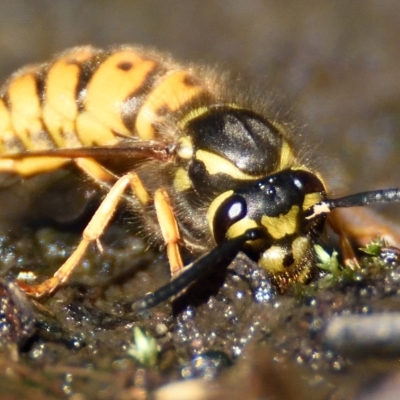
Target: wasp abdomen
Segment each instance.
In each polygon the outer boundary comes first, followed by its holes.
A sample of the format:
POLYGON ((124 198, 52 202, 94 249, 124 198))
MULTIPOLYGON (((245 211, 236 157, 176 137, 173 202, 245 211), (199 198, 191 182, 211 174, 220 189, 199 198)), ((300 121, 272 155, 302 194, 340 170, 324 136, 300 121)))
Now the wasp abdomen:
POLYGON ((122 139, 134 136, 142 140, 152 140, 169 133, 159 131, 165 120, 173 118, 174 114, 182 111, 192 102, 208 95, 207 85, 191 76, 190 71, 181 69, 179 65, 154 57, 137 49, 128 47, 109 51, 104 51, 88 46, 73 49, 61 55, 52 62, 25 68, 16 73, 3 87, 0 104, 0 152, 5 155, 29 151, 94 146, 106 146, 118 144, 122 139))

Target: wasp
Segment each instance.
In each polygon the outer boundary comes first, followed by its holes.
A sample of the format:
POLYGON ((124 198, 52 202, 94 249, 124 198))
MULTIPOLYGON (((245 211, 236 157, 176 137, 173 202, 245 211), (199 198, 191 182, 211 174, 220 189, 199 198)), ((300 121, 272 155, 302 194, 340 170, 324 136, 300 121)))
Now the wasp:
MULTIPOLYGON (((326 184, 318 172, 312 169, 296 151, 286 128, 243 94, 227 89, 221 77, 207 69, 181 65, 167 56, 138 47, 127 46, 103 50, 85 46, 70 49, 44 64, 29 66, 17 71, 3 86, 0 93, 0 172, 17 175, 24 179, 65 168, 71 164, 105 190, 106 195, 83 232, 81 240, 71 255, 53 276, 36 285, 17 282, 30 295, 36 297, 50 294, 67 281, 91 244, 95 243, 101 248, 100 239, 121 201, 125 200, 136 216, 139 231, 153 243, 160 243, 165 246, 173 280, 169 284, 137 302, 136 309, 149 308, 184 290, 190 283, 225 259, 233 258, 240 250, 246 253, 268 272, 278 291, 283 292, 291 282, 309 282, 315 272, 315 246, 330 211, 339 208, 400 200, 400 189, 392 189, 360 193, 337 199, 329 198, 326 184), (185 267, 181 250, 188 252, 194 261, 185 267)), ((337 231, 352 234, 351 224, 338 222, 338 217, 327 220, 337 231)))

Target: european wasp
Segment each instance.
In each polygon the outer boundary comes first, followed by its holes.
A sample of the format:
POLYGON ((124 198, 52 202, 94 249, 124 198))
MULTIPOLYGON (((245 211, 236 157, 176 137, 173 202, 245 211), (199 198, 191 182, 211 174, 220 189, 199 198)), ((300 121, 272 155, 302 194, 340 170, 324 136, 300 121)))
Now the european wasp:
MULTIPOLYGON (((242 94, 226 88, 221 77, 207 69, 181 65, 167 56, 137 47, 116 47, 106 51, 87 46, 70 49, 45 64, 29 66, 15 73, 2 87, 0 105, 0 171, 17 175, 26 179, 73 165, 108 191, 83 233, 82 238, 76 249, 52 277, 35 286, 19 283, 28 294, 37 297, 52 293, 69 278, 90 245, 97 243, 122 199, 126 199, 137 219, 140 230, 151 242, 165 244, 173 280, 169 284, 137 302, 134 308, 141 309, 153 306, 177 294, 201 275, 212 269, 223 260, 234 258, 239 251, 244 251, 269 273, 272 281, 281 293, 293 281, 307 283, 315 272, 315 244, 331 209, 400 200, 400 188, 361 193, 338 199, 329 199, 323 178, 296 153, 289 134, 284 126, 267 115, 264 109, 242 94), (185 267, 180 254, 183 247, 195 261, 185 267)), ((355 233, 350 224, 329 216, 328 222, 342 235, 355 233)))

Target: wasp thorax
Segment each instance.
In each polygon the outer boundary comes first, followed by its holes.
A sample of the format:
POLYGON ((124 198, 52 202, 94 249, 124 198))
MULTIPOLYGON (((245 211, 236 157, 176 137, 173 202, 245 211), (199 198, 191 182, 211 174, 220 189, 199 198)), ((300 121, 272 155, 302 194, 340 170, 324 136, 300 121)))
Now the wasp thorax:
MULTIPOLYGON (((238 187, 245 180, 253 180, 267 175, 280 168, 281 152, 285 139, 278 129, 269 121, 251 111, 240 109, 227 105, 219 105, 202 109, 187 121, 185 121, 183 128, 185 134, 184 138, 190 138, 191 150, 191 155, 188 167, 188 174, 195 188, 217 190, 222 191, 238 187)), ((179 149, 178 156, 188 154, 179 149)))

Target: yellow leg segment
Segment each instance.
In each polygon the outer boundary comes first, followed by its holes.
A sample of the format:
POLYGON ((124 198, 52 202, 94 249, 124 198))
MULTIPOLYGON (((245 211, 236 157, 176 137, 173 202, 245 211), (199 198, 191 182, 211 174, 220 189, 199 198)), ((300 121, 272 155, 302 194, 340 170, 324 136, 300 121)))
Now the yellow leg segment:
POLYGON ((183 264, 178 245, 181 240, 177 223, 173 212, 168 194, 164 189, 158 189, 154 195, 154 205, 161 230, 167 249, 167 254, 170 266, 171 275, 173 276, 183 268, 183 264))
MULTIPOLYGON (((27 177, 58 169, 63 165, 72 161, 87 175, 91 177, 97 183, 111 186, 110 190, 102 202, 83 232, 82 238, 77 247, 71 255, 52 277, 37 285, 32 286, 22 281, 18 281, 18 285, 30 296, 39 297, 50 294, 56 290, 60 285, 66 282, 82 259, 89 245, 95 242, 101 251, 99 240, 115 212, 119 202, 127 188, 129 186, 142 205, 149 205, 152 201, 151 197, 136 172, 131 172, 119 178, 105 168, 93 158, 76 158, 72 159, 64 158, 38 157, 34 159, 25 158, 21 160, 0 160, 0 171, 12 172, 27 177)), ((177 223, 173 212, 168 194, 164 189, 158 189, 154 195, 154 205, 164 241, 166 246, 172 276, 182 270, 183 266, 178 244, 181 240, 177 223)))
MULTIPOLYGON (((99 163, 93 159, 89 158, 75 158, 74 161, 78 167, 94 180, 96 182, 100 184, 109 184, 114 182, 119 178, 104 167, 99 163)), ((134 172, 130 172, 130 185, 133 192, 137 198, 138 198, 142 205, 150 204, 151 198, 148 192, 141 181, 138 175, 134 172)))
POLYGON ((105 168, 98 162, 91 158, 85 158, 76 158, 73 160, 77 166, 89 176, 96 182, 100 184, 111 183, 115 182, 119 178, 115 175, 109 171, 105 168))
POLYGON ((362 207, 347 208, 333 210, 328 216, 328 223, 337 234, 346 236, 356 243, 357 246, 364 246, 372 239, 374 239, 379 236, 386 241, 389 246, 400 247, 400 230, 399 226, 375 212, 375 211, 362 207))
POLYGON ((83 257, 89 245, 98 240, 104 231, 115 212, 119 201, 122 197, 124 192, 131 182, 133 174, 129 173, 118 179, 102 202, 85 229, 80 242, 75 250, 72 254, 60 268, 56 272, 53 276, 42 283, 35 286, 30 286, 23 282, 18 282, 19 286, 28 294, 34 297, 39 297, 50 294, 56 290, 58 286, 64 283, 69 277, 83 257))

